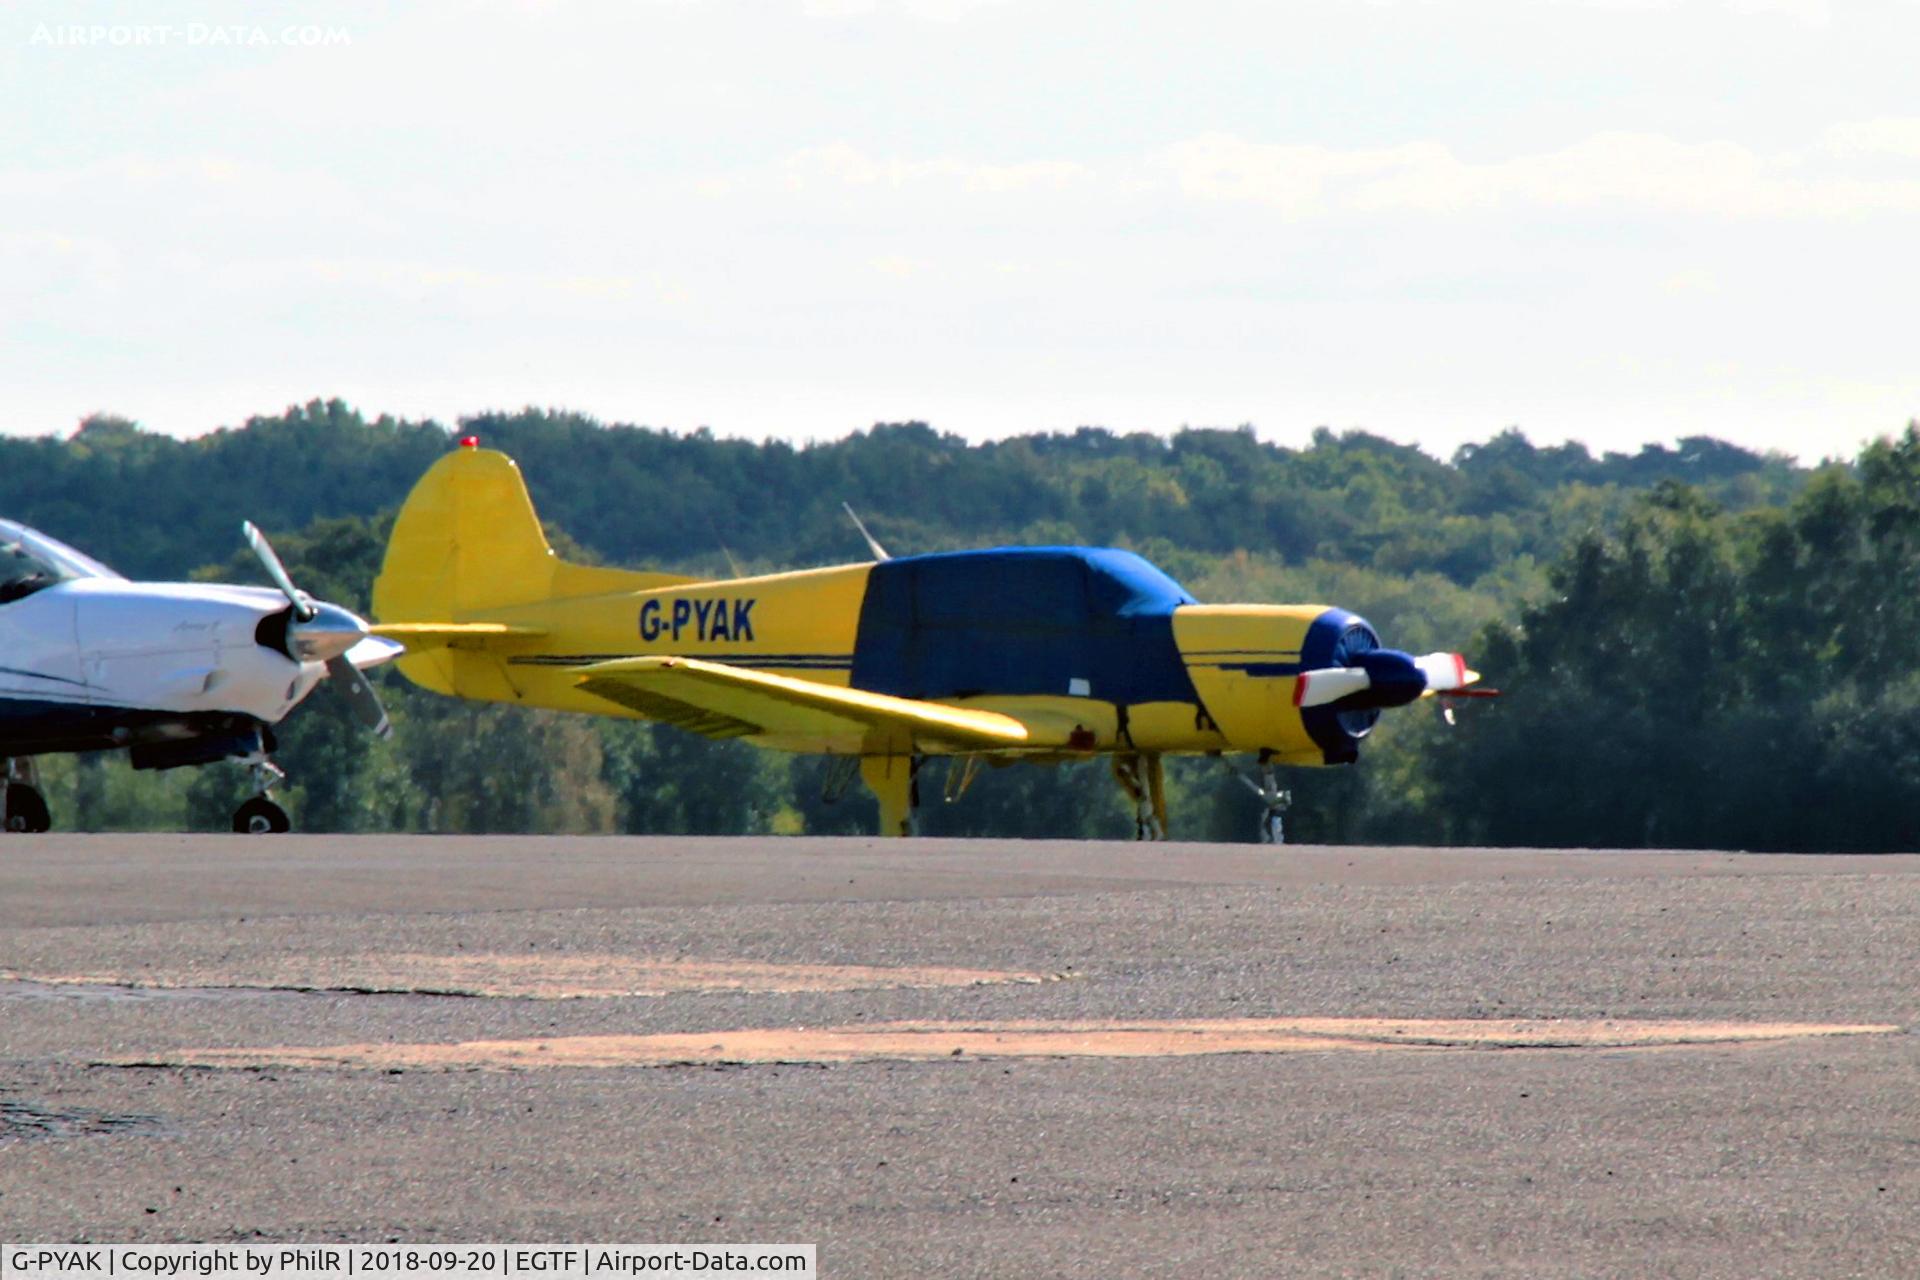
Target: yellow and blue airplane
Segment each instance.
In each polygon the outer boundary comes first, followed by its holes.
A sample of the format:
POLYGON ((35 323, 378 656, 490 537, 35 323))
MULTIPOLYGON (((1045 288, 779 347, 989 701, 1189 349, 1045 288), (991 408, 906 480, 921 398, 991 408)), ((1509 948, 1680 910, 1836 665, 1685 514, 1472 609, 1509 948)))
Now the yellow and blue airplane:
POLYGON ((1381 711, 1435 694, 1462 695, 1479 678, 1458 654, 1411 655, 1383 647, 1371 626, 1349 611, 1317 605, 1202 604, 1151 563, 1126 550, 1066 546, 1001 548, 889 558, 870 537, 876 561, 721 580, 581 565, 557 558, 546 540, 515 462, 467 437, 422 476, 399 513, 372 596, 378 634, 407 646, 396 665, 415 684, 450 696, 654 720, 712 738, 742 738, 761 747, 854 759, 879 803, 882 835, 912 834, 919 764, 932 755, 964 758, 948 782, 964 788, 982 759, 1048 761, 1107 755, 1144 838, 1165 837, 1163 756, 1253 754, 1266 772, 1262 793, 1274 804, 1273 766, 1350 764, 1381 711))

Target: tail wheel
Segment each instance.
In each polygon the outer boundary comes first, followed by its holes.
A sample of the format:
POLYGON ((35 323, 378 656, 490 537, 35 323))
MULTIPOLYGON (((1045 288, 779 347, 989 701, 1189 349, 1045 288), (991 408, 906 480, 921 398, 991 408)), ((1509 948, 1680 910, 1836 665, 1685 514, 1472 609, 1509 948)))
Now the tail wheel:
POLYGON ((39 833, 49 831, 51 826, 49 811, 44 799, 36 789, 30 786, 16 783, 7 786, 5 831, 12 833, 39 833))
POLYGON ((233 816, 233 828, 236 833, 247 834, 277 834, 289 832, 291 828, 290 820, 285 810, 276 803, 264 797, 254 797, 237 808, 233 816))

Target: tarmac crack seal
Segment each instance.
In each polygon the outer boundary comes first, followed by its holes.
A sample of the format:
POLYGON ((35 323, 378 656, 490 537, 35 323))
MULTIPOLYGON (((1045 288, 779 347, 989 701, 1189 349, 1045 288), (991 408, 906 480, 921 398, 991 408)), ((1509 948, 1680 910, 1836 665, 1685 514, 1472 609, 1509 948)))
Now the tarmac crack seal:
POLYGON ((62 1139, 82 1136, 161 1131, 165 1127, 159 1115, 115 1113, 83 1108, 55 1108, 25 1100, 0 1098, 0 1139, 62 1139))
MULTIPOLYGON (((2 974, 20 995, 43 994, 54 988, 275 991, 548 999, 663 997, 675 994, 735 992, 769 994, 1041 983, 1060 979, 1062 975, 928 966, 785 964, 726 959, 646 958, 603 953, 575 954, 476 953, 455 955, 403 954, 388 956, 295 957, 246 966, 185 964, 159 974, 144 970, 100 971, 78 974, 2 974)), ((0 998, 11 993, 0 983, 0 998)))
POLYGON ((1390 1019, 1299 1017, 1231 1020, 1087 1021, 925 1021, 814 1028, 749 1028, 673 1034, 557 1036, 444 1043, 371 1043, 308 1047, 284 1046, 186 1049, 166 1059, 173 1065, 228 1068, 293 1067, 445 1070, 620 1067, 689 1064, 930 1060, 955 1057, 1162 1057, 1242 1053, 1638 1050, 1694 1045, 1749 1044, 1807 1037, 1893 1033, 1901 1028, 1885 1024, 1743 1023, 1716 1021, 1390 1019))

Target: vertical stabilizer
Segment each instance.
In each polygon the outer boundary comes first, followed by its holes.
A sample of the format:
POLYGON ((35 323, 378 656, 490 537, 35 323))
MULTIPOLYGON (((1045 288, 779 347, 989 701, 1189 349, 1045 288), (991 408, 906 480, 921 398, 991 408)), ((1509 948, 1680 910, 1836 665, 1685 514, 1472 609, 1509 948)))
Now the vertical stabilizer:
POLYGON ((503 609, 560 598, 649 589, 689 581, 677 576, 573 564, 556 557, 547 541, 516 463, 504 453, 465 445, 439 459, 416 484, 397 517, 373 592, 373 609, 380 622, 463 622, 503 609))

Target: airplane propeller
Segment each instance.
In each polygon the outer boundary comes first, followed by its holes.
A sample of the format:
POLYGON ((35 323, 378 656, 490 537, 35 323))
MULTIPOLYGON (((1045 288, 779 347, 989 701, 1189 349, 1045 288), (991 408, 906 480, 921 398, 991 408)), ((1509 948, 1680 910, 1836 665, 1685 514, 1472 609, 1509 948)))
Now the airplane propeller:
POLYGON ((297 587, 265 536, 251 521, 242 523, 245 539, 273 582, 287 598, 292 606, 283 646, 289 657, 302 662, 323 662, 332 681, 346 699, 354 716, 369 730, 383 738, 391 735, 391 723, 372 685, 349 655, 360 644, 387 646, 393 643, 372 637, 366 623, 348 610, 315 600, 297 587))
POLYGON ((243 534, 250 548, 262 564, 268 575, 292 604, 296 621, 304 623, 313 619, 317 613, 314 602, 296 587, 277 554, 262 531, 250 521, 244 521, 243 534))
POLYGON ((1445 700, 1461 697, 1494 697, 1498 691, 1470 688, 1481 677, 1469 669, 1461 654, 1435 653, 1418 656, 1382 649, 1357 654, 1356 665, 1313 669, 1301 673, 1294 692, 1295 705, 1306 709, 1342 701, 1350 708, 1400 706, 1432 693, 1445 700))

